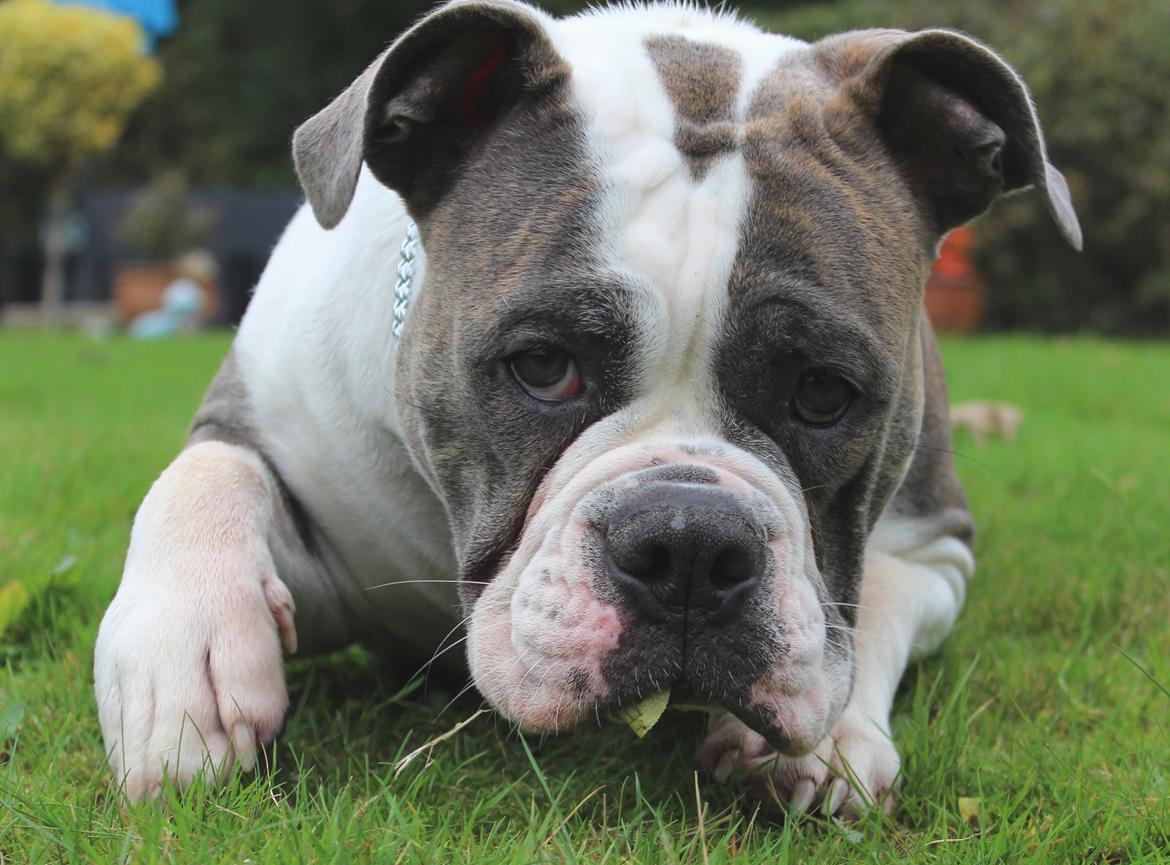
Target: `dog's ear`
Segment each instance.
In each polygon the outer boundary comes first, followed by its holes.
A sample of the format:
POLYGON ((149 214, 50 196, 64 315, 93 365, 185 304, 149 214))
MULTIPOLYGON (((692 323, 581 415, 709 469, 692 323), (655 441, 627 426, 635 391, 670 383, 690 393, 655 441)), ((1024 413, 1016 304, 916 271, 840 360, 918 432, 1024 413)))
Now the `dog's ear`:
POLYGON ((822 40, 816 47, 822 68, 840 84, 842 95, 873 123, 940 234, 981 214, 1000 194, 1035 186, 1066 239, 1079 251, 1083 238, 1064 177, 1048 162, 1042 131, 1027 87, 1015 70, 991 49, 965 35, 945 30, 929 30, 912 33, 890 30, 850 32, 822 40))
POLYGON ((380 181, 399 193, 415 217, 429 210, 458 177, 462 167, 500 119, 524 99, 537 98, 568 78, 567 69, 548 40, 540 12, 513 0, 453 0, 421 20, 387 49, 338 98, 295 130, 293 152, 297 173, 318 221, 328 229, 340 222, 351 202, 363 161, 380 181))

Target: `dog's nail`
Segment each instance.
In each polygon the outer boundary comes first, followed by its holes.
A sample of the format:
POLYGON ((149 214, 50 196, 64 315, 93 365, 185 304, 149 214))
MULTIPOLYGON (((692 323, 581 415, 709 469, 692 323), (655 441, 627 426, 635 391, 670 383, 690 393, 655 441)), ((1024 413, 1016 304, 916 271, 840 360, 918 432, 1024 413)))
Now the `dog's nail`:
POLYGON ((250 772, 254 769, 256 761, 256 740, 249 725, 244 722, 239 722, 233 728, 231 738, 237 764, 242 771, 250 772))
POLYGON ((739 760, 739 754, 738 750, 729 750, 720 758, 712 774, 719 783, 724 783, 731 777, 739 760))
POLYGON ((263 580, 262 586, 266 601, 275 620, 283 647, 288 654, 295 654, 297 650, 297 634, 295 624, 295 606, 291 596, 286 587, 276 579, 272 578, 263 580))
POLYGON ((811 805, 816 793, 816 784, 810 779, 803 779, 794 786, 789 805, 789 812, 793 814, 798 815, 806 813, 811 805))
POLYGON ((289 627, 281 630, 282 643, 288 655, 296 654, 298 646, 296 629, 290 625, 289 627))
POLYGON ((849 781, 843 779, 837 779, 831 785, 829 794, 826 799, 826 804, 825 808, 826 814, 831 816, 837 812, 847 797, 850 791, 849 781))

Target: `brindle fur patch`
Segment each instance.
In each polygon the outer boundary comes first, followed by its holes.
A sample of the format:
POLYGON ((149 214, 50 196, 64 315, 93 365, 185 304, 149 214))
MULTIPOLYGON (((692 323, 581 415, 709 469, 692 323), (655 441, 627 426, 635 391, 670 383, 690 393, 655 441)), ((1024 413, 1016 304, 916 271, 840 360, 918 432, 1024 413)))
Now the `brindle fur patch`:
POLYGON ((645 40, 645 46, 677 114, 674 144, 687 159, 692 178, 701 179, 717 156, 734 150, 738 145, 739 134, 734 115, 742 74, 742 60, 734 50, 714 44, 693 41, 680 36, 656 36, 645 40))

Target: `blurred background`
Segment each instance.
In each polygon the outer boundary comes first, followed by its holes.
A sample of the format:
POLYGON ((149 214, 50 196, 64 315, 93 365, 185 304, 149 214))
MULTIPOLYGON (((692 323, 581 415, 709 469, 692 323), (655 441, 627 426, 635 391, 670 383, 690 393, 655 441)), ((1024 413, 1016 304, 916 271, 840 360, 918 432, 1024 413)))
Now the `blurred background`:
MULTIPOLYGON (((9 325, 73 324, 100 329, 133 324, 140 336, 237 322, 278 234, 301 200, 288 154, 291 131, 350 82, 395 35, 432 4, 429 0, 269 0, 260 4, 225 0, 96 0, 66 4, 37 0, 0 0, 0 322, 9 325)), ((932 317, 946 330, 1020 330, 1146 336, 1170 333, 1170 231, 1170 4, 1164 0, 1034 0, 1024 3, 965 0, 831 0, 814 3, 747 1, 740 12, 766 28, 810 39, 853 27, 957 27, 995 46, 1029 81, 1047 134, 1052 161, 1067 175, 1087 238, 1081 255, 1066 247, 1032 195, 998 203, 993 216, 950 238, 927 295, 932 317)), ((543 0, 539 4, 560 15, 586 5, 572 0, 543 0)))

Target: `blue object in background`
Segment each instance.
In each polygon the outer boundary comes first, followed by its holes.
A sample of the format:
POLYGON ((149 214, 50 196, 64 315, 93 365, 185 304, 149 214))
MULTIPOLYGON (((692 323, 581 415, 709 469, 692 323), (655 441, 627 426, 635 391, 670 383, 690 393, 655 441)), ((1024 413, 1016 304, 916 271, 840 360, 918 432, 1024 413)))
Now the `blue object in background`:
POLYGON ((199 329, 203 302, 203 295, 200 287, 193 279, 179 277, 165 289, 161 308, 138 316, 129 324, 129 334, 136 339, 157 339, 199 329))
POLYGON ((174 34, 179 22, 175 0, 58 0, 62 2, 89 6, 130 17, 136 20, 146 33, 149 49, 153 49, 156 39, 174 34))

